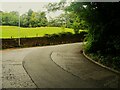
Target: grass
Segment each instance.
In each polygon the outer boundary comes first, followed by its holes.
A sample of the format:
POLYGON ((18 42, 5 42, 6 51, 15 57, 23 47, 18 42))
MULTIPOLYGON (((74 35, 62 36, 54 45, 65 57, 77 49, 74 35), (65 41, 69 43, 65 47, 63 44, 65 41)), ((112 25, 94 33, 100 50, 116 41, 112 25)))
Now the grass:
POLYGON ((22 28, 21 26, 20 30, 20 34, 19 31, 19 30, 17 26, 0 26, 0 30, 1 28, 0 33, 1 34, 2 32, 2 35, 0 35, 0 38, 18 38, 20 35, 21 38, 28 37, 41 37, 45 35, 46 34, 57 34, 63 32, 69 32, 74 33, 73 29, 66 28, 64 29, 61 27, 44 27, 30 28, 22 28))

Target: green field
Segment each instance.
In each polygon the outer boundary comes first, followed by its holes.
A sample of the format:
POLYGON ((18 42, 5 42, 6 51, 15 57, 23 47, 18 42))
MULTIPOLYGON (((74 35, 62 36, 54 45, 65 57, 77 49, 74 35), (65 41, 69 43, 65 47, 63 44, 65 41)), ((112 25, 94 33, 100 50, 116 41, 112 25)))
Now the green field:
POLYGON ((74 33, 73 29, 66 28, 64 29, 61 27, 44 27, 30 28, 20 28, 20 32, 19 33, 19 28, 15 26, 0 26, 0 34, 3 34, 1 35, 0 36, 0 38, 12 38, 10 37, 14 38, 18 38, 20 35, 21 38, 28 37, 41 37, 45 35, 46 34, 57 34, 63 32, 69 32, 74 33))

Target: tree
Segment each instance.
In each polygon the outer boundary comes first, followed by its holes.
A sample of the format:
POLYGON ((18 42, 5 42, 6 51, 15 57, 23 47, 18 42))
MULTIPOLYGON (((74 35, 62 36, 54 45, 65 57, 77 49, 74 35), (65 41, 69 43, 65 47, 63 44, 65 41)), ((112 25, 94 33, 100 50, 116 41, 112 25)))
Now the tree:
POLYGON ((10 17, 10 22, 9 20, 10 25, 17 26, 18 24, 19 19, 18 16, 19 18, 19 13, 14 11, 13 11, 9 13, 10 17))
POLYGON ((2 25, 2 13, 4 12, 0 11, 0 25, 2 25))
POLYGON ((28 23, 29 27, 32 27, 32 23, 31 18, 33 11, 32 9, 29 9, 27 13, 27 17, 28 21, 29 25, 28 23))
POLYGON ((28 27, 29 25, 28 17, 27 14, 23 14, 22 16, 21 14, 20 21, 22 22, 20 22, 22 27, 28 27))
POLYGON ((39 15, 39 21, 41 24, 41 26, 47 26, 48 20, 47 20, 45 12, 40 12, 39 15))
POLYGON ((48 6, 49 7, 47 7, 49 12, 52 11, 53 12, 57 10, 64 10, 64 14, 62 14, 58 17, 57 17, 56 21, 58 21, 54 23, 60 23, 63 25, 60 25, 68 28, 73 28, 76 35, 77 34, 78 34, 80 29, 87 29, 88 27, 86 24, 85 20, 80 19, 80 17, 72 10, 70 9, 72 9, 71 6, 67 6, 65 0, 63 3, 62 1, 59 3, 49 3, 48 6))
POLYGON ((18 25, 18 12, 13 11, 11 12, 2 12, 2 24, 5 25, 14 25, 14 26, 18 25))

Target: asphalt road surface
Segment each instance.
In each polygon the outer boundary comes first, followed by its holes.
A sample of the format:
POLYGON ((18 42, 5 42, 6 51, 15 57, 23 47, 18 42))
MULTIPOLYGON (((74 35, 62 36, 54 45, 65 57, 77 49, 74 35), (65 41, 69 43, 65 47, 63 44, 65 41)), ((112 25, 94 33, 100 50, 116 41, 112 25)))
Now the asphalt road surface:
POLYGON ((34 51, 36 48, 25 48, 23 49, 12 49, 4 50, 0 52, 2 55, 2 88, 36 88, 36 86, 32 81, 24 69, 22 65, 23 58, 30 52, 34 51))
POLYGON ((75 43, 73 44, 69 44, 52 46, 38 47, 28 48, 18 49, 14 49, 4 50, 0 52, 1 54, 2 52, 2 84, 3 88, 118 88, 119 86, 119 75, 101 67, 93 63, 85 58, 80 52, 80 51, 82 48, 82 43, 75 43))

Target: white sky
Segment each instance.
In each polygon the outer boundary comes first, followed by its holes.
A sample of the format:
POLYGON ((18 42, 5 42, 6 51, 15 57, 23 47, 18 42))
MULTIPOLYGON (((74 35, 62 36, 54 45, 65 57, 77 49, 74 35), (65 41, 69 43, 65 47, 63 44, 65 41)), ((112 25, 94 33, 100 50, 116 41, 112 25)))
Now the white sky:
POLYGON ((0 0, 0 2, 59 2, 61 0, 0 0))
MULTIPOLYGON (((44 6, 48 4, 50 2, 59 2, 62 0, 0 0, 0 10, 9 12, 10 11, 19 11, 21 15, 22 14, 26 12, 30 9, 32 9, 34 11, 47 11, 45 7, 44 6), (19 8, 20 7, 22 8, 19 8)), ((61 14, 63 12, 61 11, 56 11, 58 12, 49 13, 45 13, 47 14, 47 18, 51 17, 55 17, 61 14)), ((81 1, 120 1, 118 0, 78 0, 81 1)), ((67 0, 67 2, 73 1, 75 0, 67 0)))
MULTIPOLYGON (((60 11, 48 13, 46 7, 45 9, 45 5, 46 5, 50 2, 47 2, 52 0, 44 0, 44 3, 43 0, 38 0, 40 1, 42 2, 0 2, 0 10, 8 12, 13 11, 19 11, 21 15, 22 14, 25 13, 30 9, 32 9, 34 11, 46 11, 47 17, 47 18, 52 17, 53 18, 61 14, 62 13, 64 12, 60 11)), ((55 2, 56 0, 53 1, 55 2)), ((27 0, 23 0, 25 1, 27 0)))

